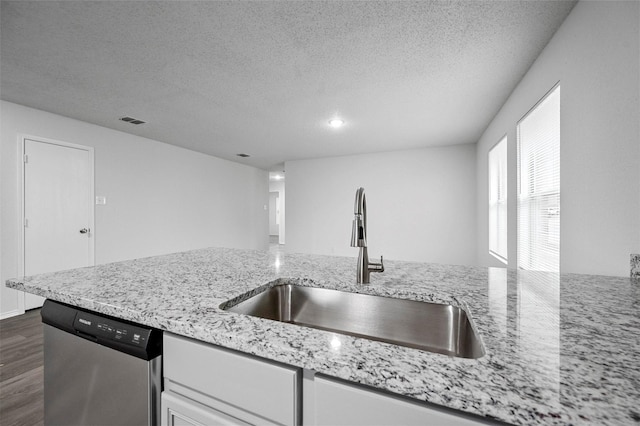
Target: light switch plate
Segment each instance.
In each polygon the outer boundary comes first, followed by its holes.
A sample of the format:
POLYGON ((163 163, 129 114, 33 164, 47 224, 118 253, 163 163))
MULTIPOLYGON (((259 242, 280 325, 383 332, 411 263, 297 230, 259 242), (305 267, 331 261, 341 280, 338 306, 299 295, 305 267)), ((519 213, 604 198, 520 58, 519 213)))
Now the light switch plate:
POLYGON ((96 196, 95 199, 95 204, 98 205, 106 205, 107 201, 105 196, 96 196))

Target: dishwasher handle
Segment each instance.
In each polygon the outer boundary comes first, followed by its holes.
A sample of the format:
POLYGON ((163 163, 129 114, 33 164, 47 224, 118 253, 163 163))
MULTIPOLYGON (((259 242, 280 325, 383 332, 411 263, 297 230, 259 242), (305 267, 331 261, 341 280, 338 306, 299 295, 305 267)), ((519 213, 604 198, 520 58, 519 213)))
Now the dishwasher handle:
POLYGON ((84 338, 84 339, 92 341, 95 343, 99 342, 97 336, 85 333, 81 331, 76 331, 76 334, 80 337, 84 338))

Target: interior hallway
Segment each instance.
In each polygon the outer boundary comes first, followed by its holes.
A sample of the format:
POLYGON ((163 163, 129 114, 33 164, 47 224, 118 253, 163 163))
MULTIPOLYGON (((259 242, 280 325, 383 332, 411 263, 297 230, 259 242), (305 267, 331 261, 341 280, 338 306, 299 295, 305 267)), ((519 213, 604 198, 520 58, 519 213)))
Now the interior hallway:
POLYGON ((284 252, 284 244, 282 245, 279 244, 279 237, 276 235, 270 235, 269 238, 269 250, 271 253, 278 254, 283 254, 284 252))

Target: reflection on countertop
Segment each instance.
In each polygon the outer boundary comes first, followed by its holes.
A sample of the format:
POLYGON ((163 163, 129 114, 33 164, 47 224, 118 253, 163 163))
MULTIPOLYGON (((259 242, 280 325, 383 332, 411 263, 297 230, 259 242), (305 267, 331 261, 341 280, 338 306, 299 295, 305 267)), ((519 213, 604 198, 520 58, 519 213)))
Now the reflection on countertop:
POLYGON ((640 285, 628 278, 549 273, 385 260, 385 274, 372 276, 370 285, 356 285, 353 258, 213 248, 135 260, 8 281, 8 286, 208 342, 440 405, 515 424, 636 424, 640 419, 637 403, 640 399, 640 285), (220 304, 241 294, 284 283, 451 304, 467 310, 484 344, 486 355, 478 359, 464 359, 221 311, 220 304))

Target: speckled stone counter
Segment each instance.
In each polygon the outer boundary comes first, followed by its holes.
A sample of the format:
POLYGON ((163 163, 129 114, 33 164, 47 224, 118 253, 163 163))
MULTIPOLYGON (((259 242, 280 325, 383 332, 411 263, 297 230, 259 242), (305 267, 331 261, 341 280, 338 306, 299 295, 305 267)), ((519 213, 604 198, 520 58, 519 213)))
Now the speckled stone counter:
POLYGON ((549 424, 585 424, 600 425, 639 424, 640 415, 640 284, 628 278, 523 272, 500 269, 386 261, 384 274, 371 274, 372 285, 355 285, 356 260, 352 258, 262 252, 214 248, 167 255, 11 280, 6 281, 9 287, 259 356, 470 413, 520 425, 549 424), (450 304, 463 307, 471 317, 487 353, 480 359, 463 359, 227 312, 220 309, 219 305, 257 287, 289 283, 450 304))

